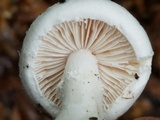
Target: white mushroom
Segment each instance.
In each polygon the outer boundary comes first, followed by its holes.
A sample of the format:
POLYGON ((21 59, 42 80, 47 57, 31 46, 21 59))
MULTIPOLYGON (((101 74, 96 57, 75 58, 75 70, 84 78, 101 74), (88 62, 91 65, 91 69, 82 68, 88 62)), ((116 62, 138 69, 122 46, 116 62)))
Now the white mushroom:
POLYGON ((68 0, 67 2, 55 4, 38 17, 31 26, 24 40, 23 47, 21 53, 19 66, 20 68, 20 76, 27 93, 34 102, 41 105, 51 116, 57 120, 90 120, 93 118, 96 120, 113 120, 120 116, 127 111, 139 96, 144 88, 149 78, 151 71, 151 63, 153 52, 148 37, 143 29, 134 17, 127 12, 124 8, 108 0, 68 0))

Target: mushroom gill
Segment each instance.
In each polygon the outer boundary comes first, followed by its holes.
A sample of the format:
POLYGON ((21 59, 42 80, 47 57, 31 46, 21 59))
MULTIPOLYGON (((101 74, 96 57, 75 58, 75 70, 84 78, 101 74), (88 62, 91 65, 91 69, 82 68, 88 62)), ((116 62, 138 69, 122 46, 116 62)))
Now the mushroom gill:
POLYGON ((38 51, 35 63, 35 70, 38 86, 39 84, 40 92, 48 99, 54 102, 57 107, 61 107, 61 95, 59 95, 59 91, 57 85, 60 84, 61 78, 62 77, 66 62, 68 57, 71 53, 80 49, 86 49, 91 51, 93 55, 97 58, 100 76, 100 80, 103 84, 104 89, 103 102, 106 109, 120 96, 123 96, 123 93, 127 86, 136 80, 138 77, 135 77, 136 74, 138 76, 139 62, 136 58, 134 51, 130 43, 120 31, 113 26, 108 25, 108 24, 98 20, 90 19, 84 19, 80 21, 74 21, 64 22, 60 24, 53 26, 52 30, 49 31, 46 35, 42 37, 41 43, 38 51))

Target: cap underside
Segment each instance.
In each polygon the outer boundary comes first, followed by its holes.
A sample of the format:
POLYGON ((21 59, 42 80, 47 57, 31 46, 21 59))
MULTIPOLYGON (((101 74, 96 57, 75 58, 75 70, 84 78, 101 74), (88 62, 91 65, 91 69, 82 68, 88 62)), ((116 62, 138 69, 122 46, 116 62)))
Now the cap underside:
POLYGON ((111 104, 120 96, 123 96, 123 93, 127 86, 138 79, 138 71, 140 64, 136 57, 134 50, 129 42, 122 33, 113 26, 108 25, 108 24, 98 20, 89 19, 85 19, 80 21, 71 21, 62 23, 58 25, 53 26, 52 30, 51 30, 44 36, 42 38, 37 55, 35 62, 35 72, 40 91, 45 97, 53 102, 57 107, 61 107, 61 103, 62 101, 58 94, 58 91, 56 86, 60 83, 68 56, 73 52, 80 49, 84 49, 91 50, 92 54, 96 56, 98 63, 99 72, 100 76, 100 80, 103 84, 104 91, 103 98, 103 102, 107 110, 111 104))

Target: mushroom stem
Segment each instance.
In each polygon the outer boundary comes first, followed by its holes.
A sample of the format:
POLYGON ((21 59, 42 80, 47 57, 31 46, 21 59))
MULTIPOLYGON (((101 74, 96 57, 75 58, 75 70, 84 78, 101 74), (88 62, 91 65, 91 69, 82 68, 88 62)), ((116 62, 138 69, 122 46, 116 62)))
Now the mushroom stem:
POLYGON ((62 95, 63 96, 61 109, 56 119, 57 120, 90 120, 90 118, 97 118, 98 120, 102 120, 103 116, 102 113, 103 105, 102 98, 103 94, 102 93, 103 89, 102 88, 100 80, 99 82, 98 64, 96 58, 90 51, 81 49, 75 52, 74 52, 69 56, 62 79, 63 83, 61 85, 63 86, 62 95))

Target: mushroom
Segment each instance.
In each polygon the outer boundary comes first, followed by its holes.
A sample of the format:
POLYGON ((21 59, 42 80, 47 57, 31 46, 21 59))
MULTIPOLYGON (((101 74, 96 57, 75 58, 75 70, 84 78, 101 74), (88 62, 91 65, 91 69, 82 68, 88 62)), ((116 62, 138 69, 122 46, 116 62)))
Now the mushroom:
POLYGON ((67 2, 63 1, 52 6, 43 13, 34 21, 26 35, 21 52, 19 65, 20 71, 20 77, 27 93, 34 102, 41 106, 56 120, 112 120, 116 119, 128 110, 140 95, 144 88, 149 78, 151 71, 151 64, 153 53, 148 37, 145 31, 133 16, 122 7, 109 0, 68 0, 67 2))

